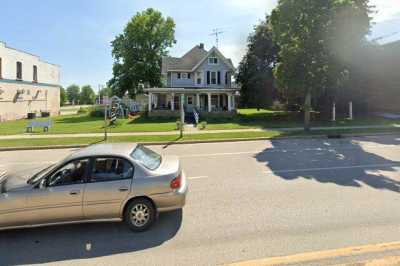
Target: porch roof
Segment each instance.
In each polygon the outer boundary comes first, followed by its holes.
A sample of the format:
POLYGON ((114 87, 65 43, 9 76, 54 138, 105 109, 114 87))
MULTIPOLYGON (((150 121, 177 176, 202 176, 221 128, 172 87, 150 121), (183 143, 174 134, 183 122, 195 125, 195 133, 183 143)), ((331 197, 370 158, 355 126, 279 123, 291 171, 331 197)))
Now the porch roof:
POLYGON ((178 93, 176 94, 183 93, 189 93, 193 94, 202 93, 234 93, 239 92, 239 88, 145 88, 144 90, 145 92, 156 93, 178 93))

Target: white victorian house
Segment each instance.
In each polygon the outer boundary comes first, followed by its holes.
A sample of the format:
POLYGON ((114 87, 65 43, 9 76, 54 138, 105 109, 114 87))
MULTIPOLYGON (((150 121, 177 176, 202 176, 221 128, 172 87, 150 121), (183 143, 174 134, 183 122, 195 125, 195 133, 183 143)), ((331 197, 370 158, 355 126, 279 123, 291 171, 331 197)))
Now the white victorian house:
POLYGON ((145 89, 149 96, 148 110, 150 115, 154 113, 160 114, 165 113, 179 113, 180 103, 181 99, 184 98, 184 107, 186 112, 191 113, 195 109, 201 113, 205 112, 222 113, 234 113, 236 110, 235 97, 238 93, 239 89, 233 84, 232 80, 235 70, 231 59, 225 58, 217 48, 213 47, 210 51, 205 51, 203 43, 196 46, 180 58, 172 57, 164 57, 162 61, 162 71, 165 87, 161 88, 149 88, 145 89))

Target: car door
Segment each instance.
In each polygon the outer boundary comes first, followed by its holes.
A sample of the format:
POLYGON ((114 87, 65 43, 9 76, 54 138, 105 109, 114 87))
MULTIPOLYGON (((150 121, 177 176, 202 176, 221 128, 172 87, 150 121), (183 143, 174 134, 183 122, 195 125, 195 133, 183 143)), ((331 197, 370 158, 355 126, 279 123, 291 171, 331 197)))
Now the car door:
POLYGON ((107 157, 98 157, 92 158, 91 167, 88 180, 85 189, 83 203, 83 208, 85 219, 97 219, 118 218, 119 216, 121 206, 128 196, 130 192, 134 169, 132 164, 127 160, 122 158, 105 156, 107 157))
POLYGON ((16 190, 14 191, 8 191, 0 192, 0 227, 17 226, 25 225, 30 223, 29 219, 26 218, 25 212, 27 209, 27 205, 26 190, 16 190))
POLYGON ((43 186, 38 189, 32 190, 28 196, 28 205, 30 209, 28 214, 31 221, 36 224, 75 221, 83 219, 83 214, 82 205, 85 182, 89 168, 89 158, 83 158, 70 161, 58 168, 47 176, 43 186))

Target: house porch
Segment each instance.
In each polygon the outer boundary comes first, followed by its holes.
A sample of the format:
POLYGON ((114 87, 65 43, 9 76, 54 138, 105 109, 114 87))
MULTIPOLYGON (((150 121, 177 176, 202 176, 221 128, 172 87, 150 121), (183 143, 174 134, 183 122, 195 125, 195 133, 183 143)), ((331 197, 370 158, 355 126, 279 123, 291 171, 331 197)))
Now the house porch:
POLYGON ((194 89, 174 88, 151 88, 145 90, 148 94, 148 111, 151 112, 168 111, 172 112, 180 110, 180 102, 183 97, 183 104, 185 112, 192 113, 194 108, 199 112, 232 112, 236 110, 235 96, 238 90, 236 89, 202 89, 198 88, 194 89))

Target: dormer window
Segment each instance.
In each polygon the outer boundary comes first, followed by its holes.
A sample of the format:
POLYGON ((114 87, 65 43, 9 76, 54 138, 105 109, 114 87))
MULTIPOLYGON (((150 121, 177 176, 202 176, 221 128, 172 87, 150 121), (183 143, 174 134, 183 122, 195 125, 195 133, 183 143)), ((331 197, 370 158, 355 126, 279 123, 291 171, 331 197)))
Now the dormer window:
POLYGON ((219 61, 218 63, 218 58, 216 57, 209 57, 208 60, 209 65, 218 65, 219 61))

